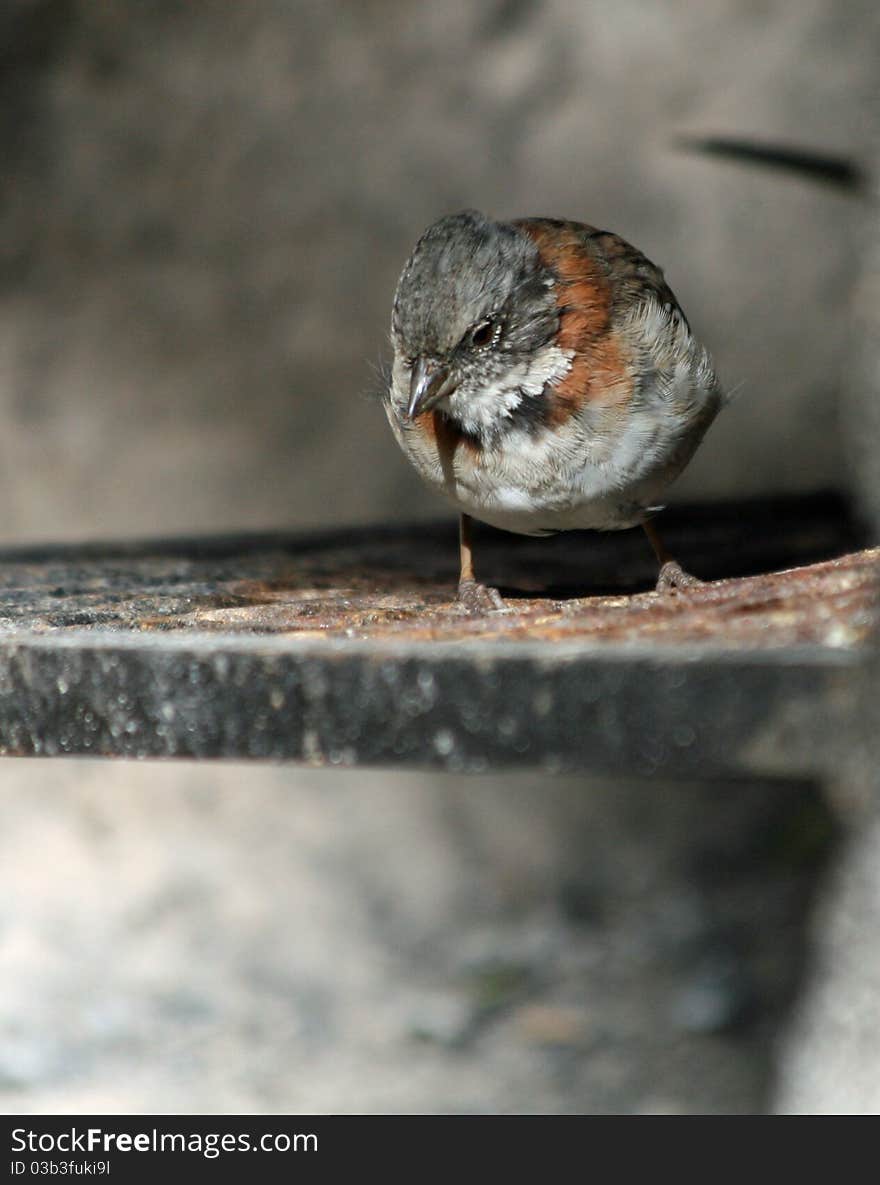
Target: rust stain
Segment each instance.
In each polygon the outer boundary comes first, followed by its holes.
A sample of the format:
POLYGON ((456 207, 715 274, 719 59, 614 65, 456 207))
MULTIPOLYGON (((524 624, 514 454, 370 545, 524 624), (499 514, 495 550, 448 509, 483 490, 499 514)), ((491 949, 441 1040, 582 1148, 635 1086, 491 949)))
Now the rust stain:
POLYGON ((591 645, 671 647, 692 644, 743 650, 783 648, 806 644, 841 649, 863 645, 877 624, 880 592, 880 549, 856 550, 862 540, 837 502, 802 496, 787 503, 769 501, 669 512, 665 526, 669 548, 696 574, 727 576, 677 594, 649 593, 656 571, 641 532, 575 533, 551 539, 519 538, 477 527, 475 540, 480 577, 500 587, 506 611, 467 617, 455 602, 457 552, 453 524, 340 531, 318 536, 280 536, 82 549, 60 549, 0 556, 0 635, 51 634, 73 629, 100 632, 212 631, 216 633, 443 643, 478 639, 508 643, 573 641, 591 645), (763 575, 728 575, 740 571, 764 571, 763 575))
POLYGON ((246 630, 307 636, 405 639, 411 641, 449 642, 477 638, 502 641, 573 640, 595 643, 713 644, 738 648, 788 646, 812 643, 846 648, 864 642, 877 620, 876 604, 880 588, 880 550, 868 550, 816 565, 772 574, 716 581, 683 593, 598 596, 564 600, 530 597, 507 598, 507 611, 479 617, 464 616, 447 591, 427 589, 414 582, 383 591, 378 574, 365 573, 363 579, 331 593, 262 582, 238 582, 229 588, 240 601, 236 606, 202 608, 178 620, 178 628, 246 630))

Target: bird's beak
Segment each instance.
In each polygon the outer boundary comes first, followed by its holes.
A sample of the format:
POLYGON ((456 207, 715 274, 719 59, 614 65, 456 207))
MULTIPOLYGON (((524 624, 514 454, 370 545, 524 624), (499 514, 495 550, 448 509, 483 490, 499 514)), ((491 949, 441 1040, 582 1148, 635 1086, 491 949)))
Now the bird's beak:
POLYGON ((411 419, 435 406, 438 402, 455 391, 458 384, 451 376, 448 367, 428 358, 420 357, 414 363, 411 374, 409 400, 407 408, 407 416, 411 419))

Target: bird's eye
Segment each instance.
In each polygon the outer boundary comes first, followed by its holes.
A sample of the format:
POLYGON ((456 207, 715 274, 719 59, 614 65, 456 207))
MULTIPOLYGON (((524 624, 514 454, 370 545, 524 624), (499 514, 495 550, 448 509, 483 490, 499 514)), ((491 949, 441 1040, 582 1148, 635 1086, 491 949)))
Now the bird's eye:
POLYGON ((488 345, 493 341, 496 331, 496 325, 492 320, 488 318, 477 324, 470 333, 470 342, 473 347, 484 347, 488 345))

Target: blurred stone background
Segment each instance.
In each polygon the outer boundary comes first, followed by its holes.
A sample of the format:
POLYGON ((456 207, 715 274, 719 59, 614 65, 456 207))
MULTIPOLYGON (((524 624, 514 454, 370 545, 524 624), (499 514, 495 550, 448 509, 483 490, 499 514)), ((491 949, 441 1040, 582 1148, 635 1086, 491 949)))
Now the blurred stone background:
POLYGON ((377 382, 371 368, 384 352, 393 283, 418 233, 440 214, 471 204, 501 215, 544 212, 618 229, 659 262, 740 399, 713 431, 681 487, 710 494, 833 484, 844 472, 835 409, 851 288, 860 245, 852 200, 811 184, 683 153, 674 144, 686 132, 733 132, 857 155, 864 149, 864 103, 876 64, 869 2, 722 0, 657 4, 451 0, 441 6, 379 0, 266 0, 248 5, 72 0, 10 0, 1 16, 3 169, 0 243, 3 538, 76 537, 382 519, 440 512, 394 448, 381 412, 363 396, 377 382))
MULTIPOLYGON (((866 203, 806 181, 683 152, 682 134, 728 133, 865 158, 878 48, 876 5, 865 0, 673 0, 659 5, 637 0, 453 0, 440 6, 392 0, 262 0, 246 5, 110 0, 9 0, 0 10, 0 479, 3 543, 350 523, 444 513, 410 474, 373 399, 396 276, 418 232, 438 215, 470 204, 500 215, 546 212, 615 228, 659 262, 738 399, 717 424, 679 487, 690 498, 848 485, 839 396, 846 379, 852 298, 863 255, 866 203)), ((575 781, 308 773, 291 769, 5 761, 0 769, 0 1105, 6 1110, 563 1110, 763 1110, 779 1099, 821 1109, 821 1096, 776 1083, 778 1065, 808 1082, 796 1051, 776 1056, 809 959, 811 902, 835 847, 836 823, 813 787, 594 785, 575 781)))

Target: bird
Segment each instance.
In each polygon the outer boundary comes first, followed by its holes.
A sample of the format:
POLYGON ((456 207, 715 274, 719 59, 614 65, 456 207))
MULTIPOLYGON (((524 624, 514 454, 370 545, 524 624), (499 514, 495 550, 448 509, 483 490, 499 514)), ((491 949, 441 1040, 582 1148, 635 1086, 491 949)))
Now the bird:
POLYGON ((392 364, 382 400, 397 443, 425 482, 451 502, 459 514, 459 605, 470 613, 505 609, 498 591, 478 582, 474 569, 472 519, 512 532, 536 536, 576 529, 614 530, 642 526, 658 561, 657 592, 677 592, 699 584, 666 550, 653 519, 661 508, 657 500, 688 463, 726 399, 707 349, 697 340, 661 269, 618 234, 575 221, 535 216, 499 222, 474 209, 442 216, 422 234, 403 268, 393 299, 391 325, 392 364))

